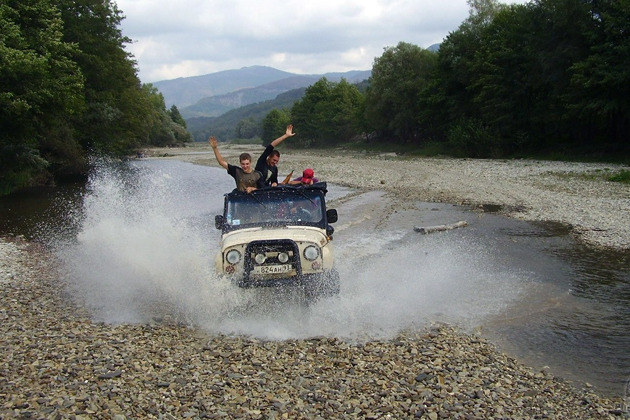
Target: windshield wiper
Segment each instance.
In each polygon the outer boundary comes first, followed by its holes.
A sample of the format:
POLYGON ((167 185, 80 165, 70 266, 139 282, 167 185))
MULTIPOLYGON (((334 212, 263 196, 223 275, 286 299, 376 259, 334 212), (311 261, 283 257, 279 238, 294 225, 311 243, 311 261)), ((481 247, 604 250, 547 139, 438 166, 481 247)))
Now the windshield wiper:
POLYGON ((299 189, 296 190, 301 194, 299 195, 301 195, 305 198, 309 200, 312 204, 315 204, 315 201, 301 190, 299 189))
POLYGON ((249 194, 264 208, 266 208, 266 206, 263 201, 261 201, 253 192, 249 194))

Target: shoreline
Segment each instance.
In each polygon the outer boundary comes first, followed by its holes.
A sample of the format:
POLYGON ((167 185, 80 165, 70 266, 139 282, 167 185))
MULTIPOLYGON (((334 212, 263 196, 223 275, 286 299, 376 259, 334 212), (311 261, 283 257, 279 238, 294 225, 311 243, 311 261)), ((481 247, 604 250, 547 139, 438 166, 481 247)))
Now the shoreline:
MULTIPOLYGON (((327 337, 270 341, 238 336, 209 335, 178 322, 112 325, 94 321, 86 309, 75 303, 65 290, 64 280, 54 265, 54 258, 42 246, 17 238, 0 238, 0 285, 3 346, 0 417, 67 417, 157 418, 162 414, 180 418, 411 418, 434 419, 445 418, 628 418, 628 395, 606 397, 587 384, 574 383, 530 367, 500 351, 485 339, 442 325, 430 326, 424 331, 399 334, 391 340, 373 340, 358 344, 327 337)), ((508 161, 489 161, 407 158, 394 155, 337 151, 333 158, 322 151, 302 152, 282 150, 281 174, 313 167, 319 179, 362 190, 384 190, 401 202, 409 199, 476 206, 497 204, 505 215, 526 220, 553 220, 571 224, 574 235, 589 245, 627 250, 623 226, 628 204, 621 206, 622 215, 603 231, 596 223, 619 204, 614 197, 628 193, 629 188, 602 188, 602 183, 562 174, 603 170, 600 165, 526 161, 521 169, 508 161), (595 199, 575 198, 598 189, 595 199), (587 214, 600 200, 603 206, 595 215, 587 214)), ((159 157, 218 167, 213 155, 202 150, 189 154, 168 148, 169 157, 159 157)), ((256 152, 249 146, 220 146, 224 157, 234 164, 240 151, 256 152)))
POLYGON ((19 238, 0 238, 0 290, 2 305, 0 329, 3 339, 0 390, 0 418, 68 418, 159 418, 164 415, 180 418, 324 418, 345 419, 368 418, 474 419, 495 418, 548 418, 627 419, 627 397, 605 397, 587 384, 581 385, 554 376, 544 369, 538 371, 499 351, 485 339, 441 324, 427 326, 424 330, 398 333, 391 339, 378 339, 355 343, 331 337, 279 340, 263 340, 241 336, 209 335, 174 320, 139 324, 112 325, 92 320, 88 311, 70 298, 47 250, 19 238))
MULTIPOLYGON (((415 199, 421 201, 446 203, 475 207, 491 207, 499 209, 499 213, 520 220, 557 222, 568 226, 572 234, 577 240, 590 246, 630 252, 630 185, 606 181, 604 175, 624 169, 630 171, 630 166, 613 164, 545 161, 535 160, 506 160, 431 158, 399 156, 393 153, 374 153, 351 151, 343 149, 321 150, 292 150, 280 149, 279 177, 283 177, 292 170, 297 178, 306 167, 313 168, 318 179, 361 190, 383 190, 402 200, 415 199)), ((191 147, 171 149, 149 149, 147 153, 148 158, 174 159, 202 165, 219 167, 208 145, 196 145, 191 147)), ((263 146, 221 144, 220 149, 224 159, 233 164, 238 164, 238 155, 247 150, 255 161, 263 146)))

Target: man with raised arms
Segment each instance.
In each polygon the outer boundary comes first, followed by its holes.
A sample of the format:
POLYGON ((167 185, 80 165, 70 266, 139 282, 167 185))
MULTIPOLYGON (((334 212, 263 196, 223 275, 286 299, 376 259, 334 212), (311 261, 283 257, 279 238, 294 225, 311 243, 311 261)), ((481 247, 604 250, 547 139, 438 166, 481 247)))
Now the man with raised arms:
POLYGON ((292 125, 288 125, 284 134, 273 141, 265 148, 265 150, 258 159, 254 169, 262 174, 265 185, 270 186, 274 186, 278 185, 278 169, 277 164, 280 158, 280 153, 274 148, 279 144, 286 139, 295 135, 292 125))

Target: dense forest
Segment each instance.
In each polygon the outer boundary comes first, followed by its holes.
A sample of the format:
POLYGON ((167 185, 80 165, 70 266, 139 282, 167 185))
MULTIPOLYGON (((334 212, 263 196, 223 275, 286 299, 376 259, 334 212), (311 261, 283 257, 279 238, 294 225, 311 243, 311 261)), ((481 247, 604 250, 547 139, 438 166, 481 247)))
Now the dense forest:
MULTIPOLYGON (((263 103, 250 106, 247 113, 231 112, 225 137, 260 138, 265 144, 280 134, 290 122, 299 134, 290 145, 324 147, 350 142, 399 149, 413 149, 466 157, 568 157, 627 160, 630 155, 630 0, 534 0, 526 4, 504 5, 495 0, 469 0, 470 16, 443 40, 438 51, 428 51, 406 41, 384 49, 383 55, 374 59, 370 80, 359 85, 321 79, 302 92, 271 111, 263 103)), ((123 47, 131 41, 118 29, 124 15, 111 0, 3 0, 0 4, 0 194, 86 172, 89 156, 101 154, 120 156, 146 145, 168 146, 192 140, 177 107, 166 109, 163 97, 153 85, 139 83, 135 60, 123 47)), ((190 121, 195 133, 210 134, 200 121, 190 121)))
POLYGON ((136 63, 123 47, 131 41, 120 32, 119 25, 124 16, 112 1, 105 0, 2 0, 0 7, 0 195, 28 186, 46 184, 62 178, 86 174, 89 156, 100 154, 119 156, 133 152, 138 146, 174 144, 192 140, 177 107, 166 108, 162 95, 152 85, 142 85, 137 75, 136 63))
POLYGON ((535 156, 627 160, 630 155, 630 0, 537 0, 521 5, 503 5, 494 0, 469 0, 470 14, 458 29, 448 35, 436 53, 405 42, 385 49, 383 54, 374 60, 371 77, 365 89, 346 83, 332 83, 324 79, 309 87, 302 98, 290 108, 271 112, 264 118, 260 128, 263 144, 282 132, 284 124, 291 120, 303 146, 324 146, 361 138, 364 143, 403 149, 423 149, 455 156, 480 157, 512 157, 535 156))

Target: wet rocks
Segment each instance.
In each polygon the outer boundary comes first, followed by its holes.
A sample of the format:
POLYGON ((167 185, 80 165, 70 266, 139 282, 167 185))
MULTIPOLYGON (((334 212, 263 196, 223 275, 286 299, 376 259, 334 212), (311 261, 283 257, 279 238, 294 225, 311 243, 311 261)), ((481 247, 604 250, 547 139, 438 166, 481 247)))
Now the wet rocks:
POLYGON ((495 349, 477 336, 464 335, 449 326, 437 325, 420 333, 403 333, 390 340, 349 342, 329 337, 275 341, 225 336, 206 336, 201 332, 174 322, 151 325, 109 325, 91 321, 89 314, 67 299, 62 282, 42 250, 33 249, 29 244, 0 241, 1 270, 0 295, 0 335, 3 341, 0 353, 0 418, 110 418, 119 420, 134 418, 248 418, 255 419, 308 418, 362 419, 409 418, 435 419, 536 418, 621 418, 626 414, 620 400, 601 398, 588 389, 580 390, 544 372, 535 372, 495 349))

